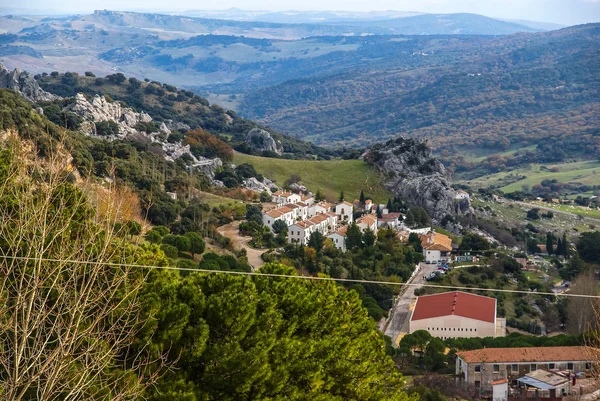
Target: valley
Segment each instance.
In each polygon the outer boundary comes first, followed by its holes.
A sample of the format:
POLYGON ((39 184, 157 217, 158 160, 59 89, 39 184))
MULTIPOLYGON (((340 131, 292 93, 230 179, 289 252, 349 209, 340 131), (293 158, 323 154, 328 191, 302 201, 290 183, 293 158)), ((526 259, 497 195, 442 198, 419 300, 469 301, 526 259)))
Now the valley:
POLYGON ((559 375, 574 398, 598 389, 592 368, 600 359, 586 360, 590 337, 600 325, 595 301, 599 299, 600 237, 600 23, 571 26, 494 19, 474 14, 431 14, 416 12, 281 12, 228 10, 163 13, 107 11, 56 17, 0 15, 0 240, 4 257, 0 259, 0 319, 0 349, 23 349, 21 358, 0 352, 0 393, 9 401, 48 392, 49 399, 107 399, 255 400, 446 401, 491 399, 497 378, 510 394, 533 395, 514 383, 529 374, 559 375), (475 359, 488 352, 497 352, 504 360, 475 359), (24 376, 12 365, 27 362, 24 376))

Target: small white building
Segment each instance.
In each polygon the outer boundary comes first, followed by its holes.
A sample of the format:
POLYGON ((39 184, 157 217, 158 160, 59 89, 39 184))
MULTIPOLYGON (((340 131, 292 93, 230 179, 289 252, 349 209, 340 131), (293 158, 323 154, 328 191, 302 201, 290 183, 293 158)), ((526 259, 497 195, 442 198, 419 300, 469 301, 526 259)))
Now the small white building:
POLYGON ((450 260, 452 248, 452 240, 448 236, 432 231, 427 234, 419 236, 423 250, 423 254, 425 258, 425 262, 428 263, 447 262, 450 260))
POLYGON ((373 200, 367 199, 364 204, 365 205, 364 207, 365 211, 370 212, 373 208, 374 205, 372 201, 373 200))
POLYGON ((376 215, 371 214, 367 214, 367 215, 362 216, 356 220, 356 224, 361 230, 363 232, 368 229, 369 229, 375 233, 377 233, 377 219, 376 215))
POLYGON ((296 244, 307 245, 311 234, 315 231, 315 226, 312 222, 308 221, 300 221, 288 227, 288 243, 294 243, 296 244))
POLYGON ((345 201, 343 201, 335 206, 335 212, 339 217, 340 215, 340 222, 347 222, 348 224, 352 223, 353 219, 353 207, 352 203, 345 201))
POLYGON ((348 227, 349 226, 343 226, 338 230, 327 236, 327 238, 331 239, 335 247, 343 252, 345 252, 346 249, 345 244, 346 234, 348 227))
POLYGON ((313 196, 311 195, 302 195, 301 198, 301 202, 306 204, 309 207, 313 205, 315 201, 313 196))
POLYGON ((272 232, 272 227, 276 220, 282 220, 288 226, 292 224, 296 221, 296 211, 286 206, 283 206, 279 208, 273 209, 263 214, 263 225, 267 226, 272 232))
POLYGON ((458 190, 455 195, 455 199, 460 200, 465 199, 469 199, 470 197, 469 193, 463 190, 458 190))
POLYGON ((382 214, 381 218, 377 218, 377 223, 378 227, 389 227, 395 229, 399 227, 401 223, 404 219, 402 213, 397 212, 382 214))
POLYGON ((492 388, 492 401, 508 401, 508 379, 501 379, 497 380, 491 382, 492 388))
POLYGON ((328 212, 336 210, 335 209, 335 205, 331 203, 323 201, 321 201, 309 207, 309 209, 308 213, 309 217, 313 217, 320 214, 324 214, 328 212))
POLYGON ((299 202, 301 201, 301 196, 295 193, 283 191, 277 191, 272 194, 272 202, 277 204, 278 206, 282 206, 287 204, 299 202))

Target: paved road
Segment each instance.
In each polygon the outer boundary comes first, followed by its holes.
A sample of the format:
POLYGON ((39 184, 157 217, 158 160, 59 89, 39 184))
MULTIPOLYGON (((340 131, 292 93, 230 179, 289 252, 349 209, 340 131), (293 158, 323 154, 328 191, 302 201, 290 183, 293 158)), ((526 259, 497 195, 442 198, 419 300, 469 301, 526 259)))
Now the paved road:
POLYGON ((252 248, 247 244, 251 239, 251 237, 241 236, 239 233, 239 221, 234 221, 234 222, 217 228, 217 231, 222 235, 231 239, 233 246, 237 249, 245 249, 247 253, 248 261, 253 270, 256 270, 265 264, 261 257, 265 250, 260 250, 252 248))
MULTIPOLYGON (((387 326, 384 331, 385 334, 391 337, 394 343, 399 334, 408 332, 408 326, 410 315, 410 307, 415 298, 415 291, 420 286, 407 286, 409 287, 404 287, 403 292, 397 297, 396 302, 387 323, 387 326)), ((420 263, 418 272, 415 275, 408 283, 413 284, 422 284, 425 282, 424 278, 432 272, 438 269, 438 265, 429 265, 424 263, 420 263)))

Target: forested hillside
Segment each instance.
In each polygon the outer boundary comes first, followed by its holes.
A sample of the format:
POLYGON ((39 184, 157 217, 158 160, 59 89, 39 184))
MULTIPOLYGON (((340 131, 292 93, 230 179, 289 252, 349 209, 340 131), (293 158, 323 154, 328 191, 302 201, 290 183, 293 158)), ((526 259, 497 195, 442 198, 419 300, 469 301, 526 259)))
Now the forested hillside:
MULTIPOLYGON (((363 306, 358 293, 331 282, 315 282, 289 278, 229 276, 188 271, 200 268, 250 271, 244 255, 208 253, 199 265, 197 261, 204 248, 200 216, 218 220, 220 208, 209 209, 198 197, 183 197, 175 202, 163 191, 181 186, 198 187, 202 177, 191 175, 179 163, 168 162, 142 147, 121 141, 107 142, 58 127, 38 112, 16 92, 0 89, 0 241, 4 253, 0 259, 0 321, 0 347, 5 350, 22 350, 18 359, 13 352, 0 352, 0 394, 6 401, 66 399, 65 394, 73 394, 72 399, 91 400, 183 399, 194 401, 254 399, 275 400, 408 400, 402 375, 396 370, 383 337, 363 306), (160 226, 148 230, 144 216, 160 226), (186 267, 186 274, 163 267, 186 267)), ((264 273, 294 275, 293 268, 277 264, 263 266, 264 273)))
POLYGON ((343 74, 307 78, 248 93, 238 109, 241 113, 281 130, 318 143, 332 146, 343 143, 359 146, 396 135, 425 137, 442 155, 454 157, 466 150, 475 150, 479 155, 536 144, 539 150, 533 156, 541 161, 558 161, 577 155, 598 154, 600 143, 598 136, 600 96, 600 62, 598 48, 600 41, 600 24, 589 24, 546 33, 517 35, 494 38, 474 38, 470 41, 445 38, 404 38, 399 40, 421 40, 421 52, 409 54, 406 49, 393 56, 384 57, 379 68, 371 63, 365 69, 343 74), (420 65, 407 65, 406 59, 429 60, 420 65))
MULTIPOLYGON (((109 100, 122 101, 125 105, 150 114, 158 123, 170 120, 181 126, 187 125, 186 130, 201 128, 229 142, 243 151, 250 152, 251 150, 243 144, 249 131, 257 127, 265 129, 277 140, 281 142, 284 151, 290 157, 318 156, 325 157, 333 155, 333 151, 320 148, 302 140, 283 135, 273 130, 261 126, 254 122, 240 117, 234 112, 223 108, 215 104, 210 105, 208 101, 190 91, 178 89, 174 86, 153 81, 141 81, 132 77, 128 79, 122 74, 117 73, 104 77, 96 77, 91 73, 80 75, 76 73, 43 73, 35 76, 41 87, 49 92, 62 97, 72 97, 79 93, 90 95, 107 95, 109 100)), ((155 130, 159 127, 148 127, 155 130)))

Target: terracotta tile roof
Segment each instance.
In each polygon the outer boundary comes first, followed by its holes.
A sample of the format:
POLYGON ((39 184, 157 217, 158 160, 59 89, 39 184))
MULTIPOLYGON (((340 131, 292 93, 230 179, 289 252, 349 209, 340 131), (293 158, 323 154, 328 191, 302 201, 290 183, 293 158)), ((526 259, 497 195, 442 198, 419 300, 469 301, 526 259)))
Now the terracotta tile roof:
POLYGON ((293 225, 293 226, 297 226, 301 228, 305 229, 314 225, 312 222, 308 221, 301 221, 294 224, 293 225))
POLYGON ((342 227, 335 232, 342 236, 346 236, 347 230, 348 230, 348 226, 344 226, 342 227))
POLYGON ((324 208, 328 210, 333 208, 336 206, 333 204, 328 202, 322 201, 323 202, 319 202, 317 205, 324 208))
POLYGON ((301 206, 299 206, 295 204, 289 204, 285 206, 290 209, 296 209, 300 207, 301 206))
POLYGON ((311 199, 314 199, 313 196, 307 195, 303 196, 301 196, 301 200, 303 201, 311 199))
POLYGON ((306 203, 302 202, 296 202, 295 204, 301 207, 306 207, 307 205, 306 203))
POLYGON ((561 362, 584 361, 596 361, 600 356, 600 350, 591 347, 581 346, 560 346, 556 347, 537 347, 515 348, 487 348, 469 351, 463 351, 457 352, 457 355, 467 363, 488 363, 535 362, 561 362))
POLYGON ((491 385, 497 385, 501 384, 508 383, 508 379, 501 379, 499 380, 491 381, 491 385))
POLYGON ((338 206, 344 204, 342 205, 353 206, 353 204, 347 201, 344 201, 340 203, 339 202, 338 206))
POLYGON ((292 209, 288 206, 284 206, 278 209, 278 210, 283 213, 285 214, 286 213, 292 212, 292 209))
POLYGON ((436 232, 432 232, 424 235, 419 235, 421 242, 422 247, 427 250, 452 251, 452 240, 447 236, 436 232))
POLYGON ((337 217, 337 214, 335 212, 329 211, 325 213, 328 214, 326 215, 333 217, 337 217))
POLYGON ((495 322, 496 312, 496 299, 488 297, 457 291, 438 294, 428 295, 418 297, 411 319, 412 321, 439 317, 453 315, 493 323, 495 322))
POLYGON ((307 221, 309 221, 315 224, 318 224, 322 222, 327 220, 328 218, 327 216, 323 215, 317 215, 312 218, 307 221))
POLYGON ((391 221, 397 220, 400 218, 401 214, 402 213, 397 212, 393 212, 391 213, 383 214, 381 218, 378 220, 391 221))
POLYGON ((273 218, 277 218, 282 216, 283 214, 280 210, 276 209, 274 209, 264 213, 267 215, 273 218))
POLYGON ((356 222, 357 225, 361 223, 364 223, 370 226, 376 223, 377 219, 370 215, 365 215, 358 219, 356 222))

